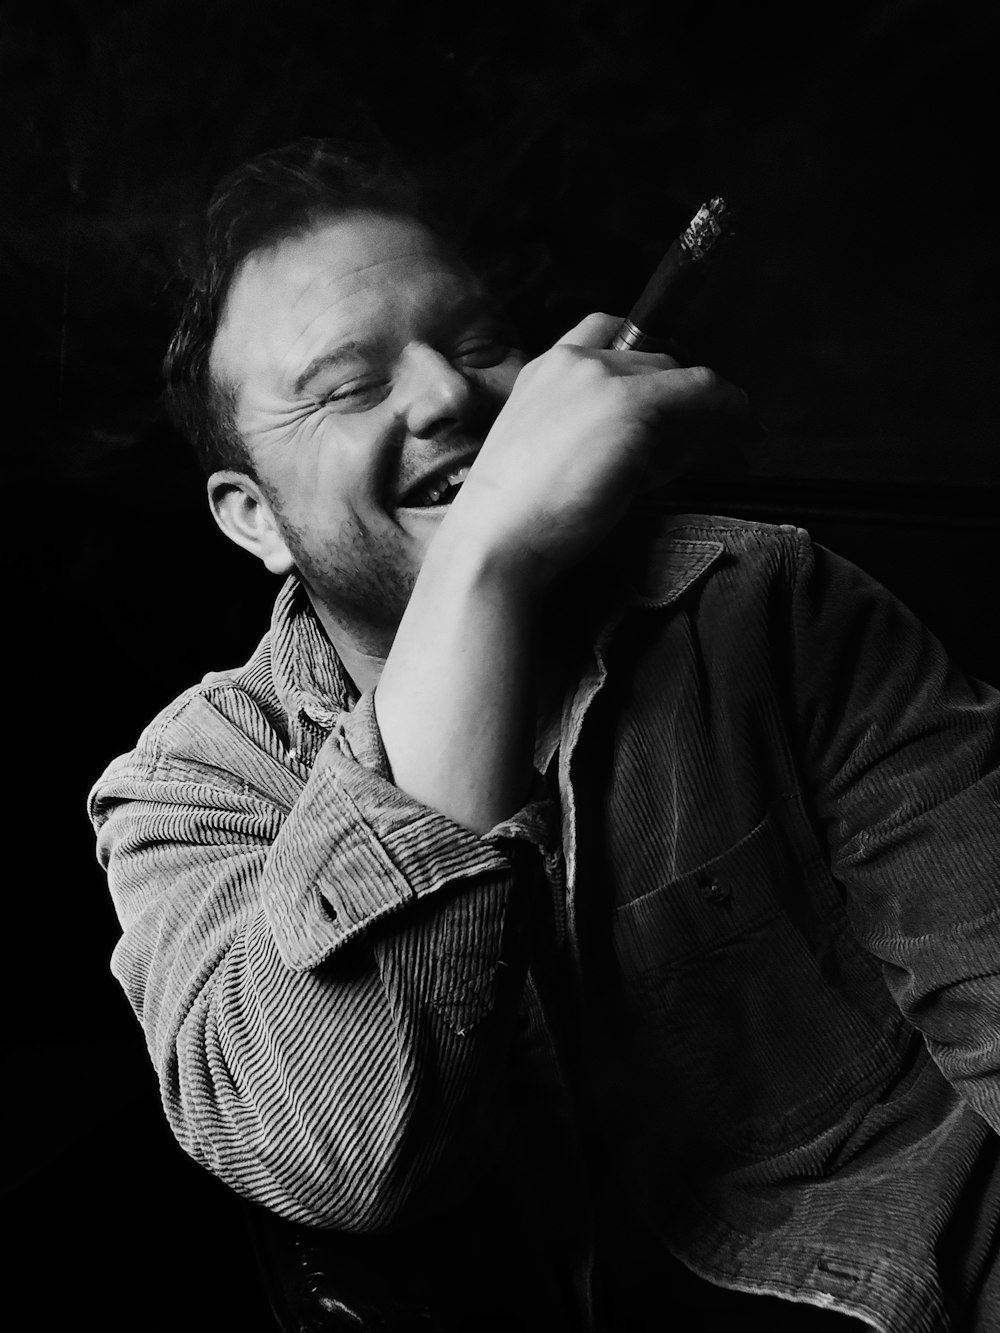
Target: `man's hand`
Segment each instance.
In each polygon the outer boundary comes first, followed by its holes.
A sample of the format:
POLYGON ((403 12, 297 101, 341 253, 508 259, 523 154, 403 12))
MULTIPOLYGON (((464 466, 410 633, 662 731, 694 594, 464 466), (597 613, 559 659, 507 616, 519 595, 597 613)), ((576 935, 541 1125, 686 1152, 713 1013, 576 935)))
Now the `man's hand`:
POLYGON ((745 394, 703 367, 683 368, 666 355, 605 350, 620 321, 597 313, 582 321, 552 348, 523 368, 442 528, 444 542, 461 526, 463 546, 513 563, 534 586, 540 587, 584 557, 617 523, 636 494, 680 474, 699 448, 746 434, 753 421, 745 394))

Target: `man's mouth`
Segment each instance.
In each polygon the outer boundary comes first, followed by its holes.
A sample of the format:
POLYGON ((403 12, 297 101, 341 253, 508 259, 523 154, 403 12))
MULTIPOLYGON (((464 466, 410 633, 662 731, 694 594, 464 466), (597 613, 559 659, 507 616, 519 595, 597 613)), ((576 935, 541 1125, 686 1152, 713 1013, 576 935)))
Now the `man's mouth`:
POLYGON ((397 503, 397 508, 430 508, 449 505, 458 493, 469 473, 472 462, 458 464, 454 463, 423 478, 415 485, 408 488, 401 494, 397 503))

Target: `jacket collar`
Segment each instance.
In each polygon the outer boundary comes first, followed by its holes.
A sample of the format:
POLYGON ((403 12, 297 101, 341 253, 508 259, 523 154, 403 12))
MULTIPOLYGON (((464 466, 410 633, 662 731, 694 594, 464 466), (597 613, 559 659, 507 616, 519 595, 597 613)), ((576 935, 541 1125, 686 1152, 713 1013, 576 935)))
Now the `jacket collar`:
POLYGON ((599 636, 600 630, 632 608, 663 608, 677 601, 721 560, 726 550, 723 541, 697 534, 705 529, 688 517, 636 510, 587 563, 584 586, 590 607, 590 632, 599 636))
POLYGON ((635 556, 623 573, 627 599, 633 605, 644 607, 664 607, 677 600, 712 568, 723 555, 725 548, 721 541, 681 536, 676 532, 668 532, 651 538, 635 556))

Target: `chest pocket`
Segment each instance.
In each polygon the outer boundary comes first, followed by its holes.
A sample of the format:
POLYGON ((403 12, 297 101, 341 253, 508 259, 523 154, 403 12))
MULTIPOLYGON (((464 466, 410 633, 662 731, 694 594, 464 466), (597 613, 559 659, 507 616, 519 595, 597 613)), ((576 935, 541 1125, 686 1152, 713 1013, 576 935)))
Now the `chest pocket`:
POLYGON ((672 1134, 693 1144, 706 1140, 725 1145, 756 1160, 800 1145, 885 1082, 905 1041, 904 1025, 881 981, 878 965, 853 939, 835 885, 821 861, 795 849, 789 830, 789 804, 782 798, 747 836, 704 865, 616 910, 615 945, 629 1027, 634 1076, 644 1085, 641 1102, 668 1101, 672 1134))

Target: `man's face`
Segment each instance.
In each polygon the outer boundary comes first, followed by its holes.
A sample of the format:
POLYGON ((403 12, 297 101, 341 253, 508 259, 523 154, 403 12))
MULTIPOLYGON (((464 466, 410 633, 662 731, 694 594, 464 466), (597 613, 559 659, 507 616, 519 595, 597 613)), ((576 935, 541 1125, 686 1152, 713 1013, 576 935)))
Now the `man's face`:
POLYGON ((236 421, 280 530, 281 538, 329 629, 363 651, 385 654, 405 607, 429 543, 524 362, 510 342, 502 317, 477 281, 426 228, 411 220, 358 212, 320 224, 310 232, 250 256, 234 278, 213 348, 211 366, 217 380, 236 387, 236 421))

